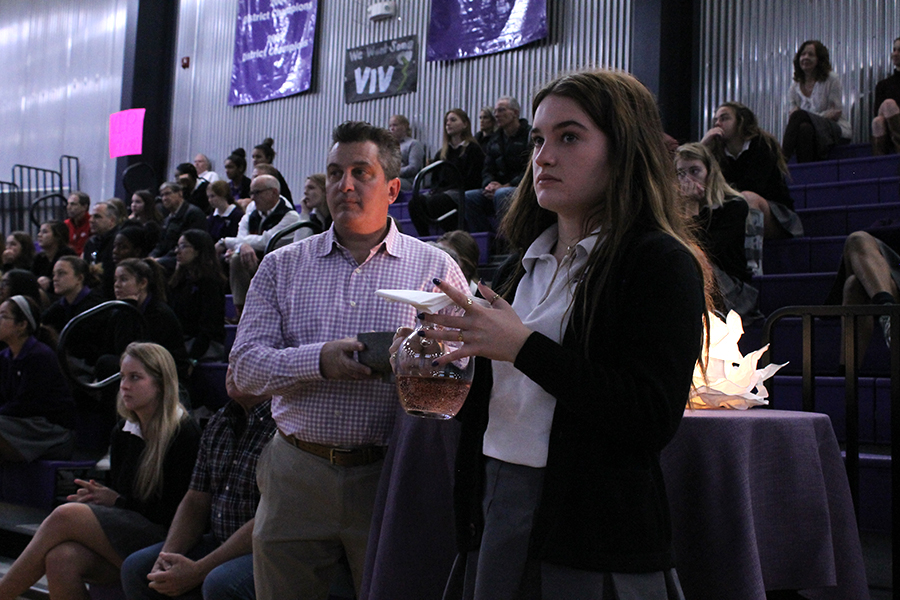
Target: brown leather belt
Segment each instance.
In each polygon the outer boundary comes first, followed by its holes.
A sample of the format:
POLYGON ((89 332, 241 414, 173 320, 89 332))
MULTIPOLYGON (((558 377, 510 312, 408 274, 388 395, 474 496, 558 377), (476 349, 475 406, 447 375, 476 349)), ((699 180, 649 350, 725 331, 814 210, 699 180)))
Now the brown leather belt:
POLYGON ((293 436, 287 435, 279 430, 279 434, 288 442, 299 449, 329 461, 333 465, 344 467, 352 467, 369 465, 383 459, 386 453, 386 448, 382 446, 368 446, 353 448, 342 448, 317 444, 301 440, 293 436))

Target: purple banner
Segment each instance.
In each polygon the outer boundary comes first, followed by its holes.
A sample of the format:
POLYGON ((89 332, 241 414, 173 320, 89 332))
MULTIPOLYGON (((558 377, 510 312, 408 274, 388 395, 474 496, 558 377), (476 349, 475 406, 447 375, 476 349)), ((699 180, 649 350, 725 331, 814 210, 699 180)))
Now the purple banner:
POLYGON ((239 0, 229 105, 250 104, 297 94, 310 88, 318 0, 239 0))
POLYGON ((495 53, 518 47, 548 36, 546 0, 432 0, 432 5, 426 56, 428 61, 453 60, 495 53))

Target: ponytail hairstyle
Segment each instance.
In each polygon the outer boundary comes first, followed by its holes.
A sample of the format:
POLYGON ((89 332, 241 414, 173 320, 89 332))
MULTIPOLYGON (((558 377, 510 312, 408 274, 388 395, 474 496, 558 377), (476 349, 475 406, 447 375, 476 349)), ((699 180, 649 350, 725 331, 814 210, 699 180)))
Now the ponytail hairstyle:
POLYGON ((76 256, 67 255, 59 258, 57 262, 65 262, 70 264, 76 277, 80 276, 82 279, 82 284, 90 288, 94 288, 101 284, 102 268, 100 264, 89 264, 81 258, 76 256))
POLYGON ((166 302, 165 284, 163 267, 159 265, 156 261, 150 258, 139 259, 135 258, 121 260, 116 266, 116 268, 123 268, 130 272, 137 280, 146 280, 148 284, 147 289, 148 295, 152 296, 162 302, 166 302))
POLYGON ((259 149, 263 154, 269 165, 273 162, 276 154, 273 147, 274 145, 274 140, 270 137, 266 137, 261 144, 255 146, 254 149, 259 149))
MULTIPOLYGON (((146 372, 157 383, 158 403, 156 410, 147 423, 140 423, 142 436, 145 442, 134 482, 133 494, 141 501, 147 501, 152 497, 161 495, 164 478, 163 468, 165 455, 180 426, 183 419, 189 418, 186 411, 179 411, 178 376, 174 361, 170 353, 163 347, 154 343, 132 342, 126 348, 120 360, 120 366, 125 357, 129 356, 141 363, 146 372)), ((117 398, 117 410, 119 415, 133 423, 139 422, 137 414, 125 407, 120 392, 117 398)))

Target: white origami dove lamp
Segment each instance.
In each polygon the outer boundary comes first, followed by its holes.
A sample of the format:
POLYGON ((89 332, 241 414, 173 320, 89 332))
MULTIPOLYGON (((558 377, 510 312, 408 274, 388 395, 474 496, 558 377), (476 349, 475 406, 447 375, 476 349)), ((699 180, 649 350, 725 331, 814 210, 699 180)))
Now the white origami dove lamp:
POLYGON ((771 364, 761 369, 757 369, 757 364, 760 357, 767 349, 768 345, 744 356, 739 351, 738 342, 743 333, 740 315, 730 310, 724 322, 714 314, 709 314, 710 332, 710 339, 706 380, 704 380, 699 364, 695 365, 691 395, 687 405, 693 408, 734 408, 744 410, 753 406, 768 404, 768 393, 763 382, 777 372, 785 364, 779 365, 771 364))

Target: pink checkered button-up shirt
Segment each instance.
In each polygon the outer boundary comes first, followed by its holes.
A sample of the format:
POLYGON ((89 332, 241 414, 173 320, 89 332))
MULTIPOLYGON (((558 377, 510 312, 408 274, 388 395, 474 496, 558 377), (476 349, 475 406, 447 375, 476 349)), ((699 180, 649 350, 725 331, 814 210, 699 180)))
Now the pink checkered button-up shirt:
POLYGON ((393 424, 397 401, 395 385, 378 380, 340 381, 323 379, 319 366, 320 353, 324 343, 370 331, 392 331, 401 326, 415 326, 415 309, 408 305, 389 302, 374 295, 377 289, 406 289, 436 291, 431 279, 437 277, 468 293, 468 286, 458 266, 447 253, 398 232, 392 221, 389 233, 362 264, 357 264, 351 253, 337 242, 332 229, 266 255, 252 281, 231 355, 237 385, 250 394, 273 395, 272 414, 281 432, 313 443, 349 447, 371 444, 387 445, 393 424))

